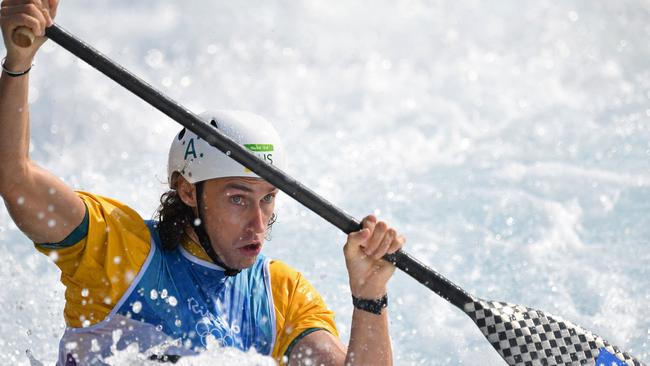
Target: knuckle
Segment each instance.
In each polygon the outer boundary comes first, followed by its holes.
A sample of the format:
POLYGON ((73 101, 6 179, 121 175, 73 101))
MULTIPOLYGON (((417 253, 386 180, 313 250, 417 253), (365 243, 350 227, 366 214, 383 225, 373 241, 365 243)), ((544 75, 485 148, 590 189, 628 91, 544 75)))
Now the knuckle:
POLYGON ((27 23, 32 21, 33 17, 25 13, 15 14, 15 19, 19 21, 27 23))
POLYGON ((387 234, 382 242, 382 244, 385 246, 389 246, 394 240, 394 238, 392 236, 388 235, 387 234))
POLYGON ((375 227, 375 230, 379 230, 381 232, 386 232, 388 229, 388 225, 383 221, 381 221, 377 223, 375 227))
POLYGON ((25 5, 24 8, 26 12, 35 13, 40 12, 40 8, 34 3, 29 3, 25 5))
MULTIPOLYGON (((22 21, 26 23, 30 28, 39 28, 40 26, 40 24, 37 19, 31 16, 26 15, 22 17, 22 21)), ((35 30, 37 29, 32 29, 35 30)))
POLYGON ((374 216, 370 215, 368 216, 366 216, 363 220, 363 225, 366 226, 372 226, 376 224, 376 219, 374 216))

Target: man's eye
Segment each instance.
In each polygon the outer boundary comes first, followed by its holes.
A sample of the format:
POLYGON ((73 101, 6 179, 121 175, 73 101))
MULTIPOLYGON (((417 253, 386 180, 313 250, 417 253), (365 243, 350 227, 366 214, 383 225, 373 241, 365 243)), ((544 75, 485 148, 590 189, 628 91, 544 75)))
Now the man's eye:
POLYGON ((241 196, 231 196, 230 198, 231 202, 235 204, 240 205, 243 203, 243 200, 241 196))
POLYGON ((274 200, 275 196, 271 194, 266 195, 263 199, 264 201, 265 202, 272 202, 274 200))

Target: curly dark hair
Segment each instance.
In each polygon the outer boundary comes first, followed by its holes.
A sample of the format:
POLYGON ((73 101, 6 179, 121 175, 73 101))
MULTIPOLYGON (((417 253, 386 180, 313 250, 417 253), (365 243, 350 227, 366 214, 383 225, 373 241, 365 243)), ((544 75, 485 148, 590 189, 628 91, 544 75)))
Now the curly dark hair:
MULTIPOLYGON (((186 229, 191 225, 195 225, 195 215, 192 208, 184 203, 175 189, 171 189, 163 194, 160 199, 160 204, 154 217, 158 222, 159 232, 162 248, 168 250, 172 250, 178 247, 182 242, 186 229)), ((277 221, 277 216, 274 212, 269 221, 265 238, 269 241, 272 225, 277 221)))

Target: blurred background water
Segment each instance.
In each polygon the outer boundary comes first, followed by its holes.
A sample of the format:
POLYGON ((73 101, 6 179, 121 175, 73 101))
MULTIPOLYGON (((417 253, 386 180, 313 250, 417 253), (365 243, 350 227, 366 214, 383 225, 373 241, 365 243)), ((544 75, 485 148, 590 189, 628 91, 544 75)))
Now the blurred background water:
MULTIPOLYGON (((291 155, 288 173, 358 218, 374 212, 408 237, 408 251, 477 296, 531 306, 554 313, 586 327, 650 363, 650 102, 650 1, 466 1, 380 0, 371 2, 323 1, 152 1, 62 1, 57 22, 197 113, 207 108, 245 109, 264 115, 276 124, 291 155)), ((164 189, 167 146, 179 126, 49 41, 38 56, 31 75, 32 157, 76 188, 120 199, 150 219, 164 189)), ((63 323, 63 289, 51 260, 37 253, 0 206, 0 226, 0 359, 6 364, 54 363, 63 323)), ((502 365, 500 358, 467 316, 400 272, 390 286, 391 335, 397 365, 502 365)), ((276 207, 279 218, 265 252, 301 270, 315 285, 335 311, 343 339, 347 341, 352 310, 342 252, 344 235, 284 195, 276 207)), ((256 357, 241 353, 239 363, 258 363, 256 357)))

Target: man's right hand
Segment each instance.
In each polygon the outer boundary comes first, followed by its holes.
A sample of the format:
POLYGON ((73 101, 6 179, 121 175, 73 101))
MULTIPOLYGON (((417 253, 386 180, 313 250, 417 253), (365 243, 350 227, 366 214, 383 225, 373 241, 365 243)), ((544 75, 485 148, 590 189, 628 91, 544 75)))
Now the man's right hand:
POLYGON ((38 49, 46 41, 45 32, 45 28, 51 25, 55 16, 59 0, 5 0, 1 2, 0 17, 0 26, 2 30, 4 42, 7 52, 6 58, 4 66, 9 70, 19 72, 29 68, 38 49), (21 26, 29 28, 36 36, 32 45, 28 47, 21 47, 15 44, 12 38, 15 30, 21 26))

